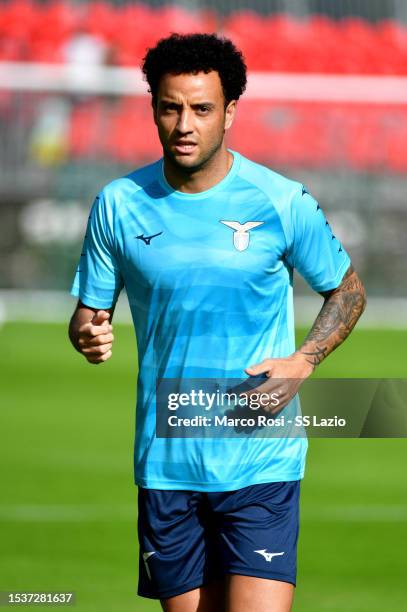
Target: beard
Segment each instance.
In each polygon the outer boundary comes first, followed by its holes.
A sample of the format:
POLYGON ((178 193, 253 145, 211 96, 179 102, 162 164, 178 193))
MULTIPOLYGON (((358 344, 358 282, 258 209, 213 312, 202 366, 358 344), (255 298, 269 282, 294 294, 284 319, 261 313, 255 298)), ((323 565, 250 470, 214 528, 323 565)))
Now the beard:
POLYGON ((176 169, 187 175, 191 175, 205 168, 205 166, 209 165, 223 144, 223 133, 222 138, 211 146, 209 149, 204 152, 199 154, 195 160, 189 160, 187 156, 183 157, 176 156, 169 146, 163 145, 163 154, 165 159, 176 169))

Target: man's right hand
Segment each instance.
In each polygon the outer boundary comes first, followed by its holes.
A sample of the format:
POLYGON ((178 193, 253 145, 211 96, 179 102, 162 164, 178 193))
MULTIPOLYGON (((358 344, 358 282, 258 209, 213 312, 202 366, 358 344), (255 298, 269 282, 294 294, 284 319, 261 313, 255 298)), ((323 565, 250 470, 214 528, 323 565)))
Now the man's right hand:
POLYGON ((113 328, 109 321, 110 317, 110 313, 105 310, 98 310, 94 315, 91 321, 80 326, 77 332, 78 337, 77 342, 77 348, 85 357, 90 363, 95 364, 103 363, 112 356, 112 345, 114 338, 112 331, 113 328))

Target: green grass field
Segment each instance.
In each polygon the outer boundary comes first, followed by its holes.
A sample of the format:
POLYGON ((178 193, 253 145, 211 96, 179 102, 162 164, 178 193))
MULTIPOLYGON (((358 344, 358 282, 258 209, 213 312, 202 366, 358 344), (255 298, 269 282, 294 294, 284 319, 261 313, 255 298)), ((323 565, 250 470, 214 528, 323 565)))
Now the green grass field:
MULTIPOLYGON (((63 325, 7 324, 0 330, 1 414, 2 421, 0 455, 2 471, 0 521, 1 560, 0 590, 48 591, 75 591, 77 596, 75 610, 93 612, 158 611, 159 603, 136 597, 137 570, 136 489, 133 483, 132 448, 133 443, 136 364, 134 335, 131 328, 117 325, 114 357, 104 366, 91 366, 70 348, 63 325)), ((405 610, 406 602, 407 480, 405 474, 407 440, 313 440, 310 444, 307 472, 303 483, 298 585, 294 608, 295 612, 344 611, 395 612, 405 610)), ((407 377, 407 331, 357 331, 320 367, 319 375, 326 377, 407 377)))

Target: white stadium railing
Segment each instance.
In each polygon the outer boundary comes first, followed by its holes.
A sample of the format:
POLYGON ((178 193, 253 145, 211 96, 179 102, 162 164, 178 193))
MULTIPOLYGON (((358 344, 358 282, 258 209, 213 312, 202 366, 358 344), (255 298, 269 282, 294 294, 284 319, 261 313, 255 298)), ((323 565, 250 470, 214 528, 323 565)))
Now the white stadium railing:
MULTIPOLYGON (((387 76, 310 74, 253 72, 248 75, 248 85, 244 98, 295 101, 334 102, 344 102, 378 104, 407 104, 407 77, 387 76)), ((137 68, 130 68, 95 66, 9 62, 0 62, 0 88, 16 91, 34 91, 143 96, 148 94, 147 85, 142 76, 141 70, 137 68)))

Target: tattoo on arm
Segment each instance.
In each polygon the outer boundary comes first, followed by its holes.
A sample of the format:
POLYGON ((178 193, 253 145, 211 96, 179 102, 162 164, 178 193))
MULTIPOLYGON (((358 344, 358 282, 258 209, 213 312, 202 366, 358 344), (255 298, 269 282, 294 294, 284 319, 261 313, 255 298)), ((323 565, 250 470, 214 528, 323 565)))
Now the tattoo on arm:
POLYGON ((321 363, 323 359, 345 340, 352 330, 364 310, 366 303, 365 291, 362 283, 351 265, 338 288, 324 295, 325 301, 311 329, 299 350, 303 354, 307 356, 307 361, 315 367, 321 363))

